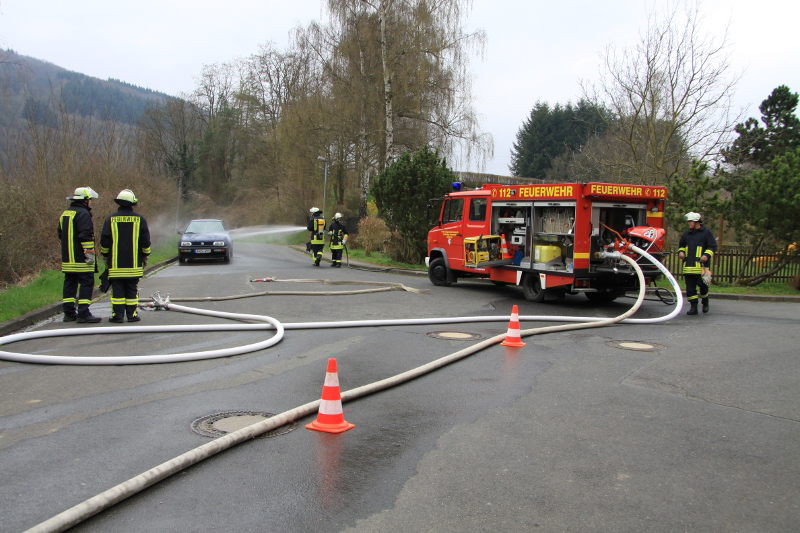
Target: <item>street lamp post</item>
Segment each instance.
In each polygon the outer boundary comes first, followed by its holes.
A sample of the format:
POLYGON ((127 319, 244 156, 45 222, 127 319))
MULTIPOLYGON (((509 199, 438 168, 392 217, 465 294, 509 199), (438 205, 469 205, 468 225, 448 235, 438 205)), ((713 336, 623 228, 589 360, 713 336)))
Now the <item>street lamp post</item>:
POLYGON ((180 211, 182 195, 182 176, 179 174, 177 177, 177 188, 176 211, 176 232, 180 233, 181 229, 180 224, 180 211))
POLYGON ((324 163, 324 173, 323 196, 323 205, 322 209, 323 213, 326 213, 326 206, 327 188, 328 166, 328 159, 322 156, 318 156, 318 160, 323 161, 324 163))

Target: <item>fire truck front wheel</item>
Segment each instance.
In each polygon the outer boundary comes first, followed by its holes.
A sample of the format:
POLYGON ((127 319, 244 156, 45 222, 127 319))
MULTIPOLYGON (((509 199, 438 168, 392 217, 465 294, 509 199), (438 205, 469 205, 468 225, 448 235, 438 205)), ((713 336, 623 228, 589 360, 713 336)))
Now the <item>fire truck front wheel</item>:
POLYGON ((430 281, 437 286, 447 286, 451 285, 451 281, 448 275, 448 268, 443 258, 439 257, 434 259, 430 262, 428 272, 430 281))
POLYGON ((545 291, 541 287, 538 275, 530 273, 524 276, 522 284, 523 295, 527 301, 539 303, 544 301, 545 297, 545 291))

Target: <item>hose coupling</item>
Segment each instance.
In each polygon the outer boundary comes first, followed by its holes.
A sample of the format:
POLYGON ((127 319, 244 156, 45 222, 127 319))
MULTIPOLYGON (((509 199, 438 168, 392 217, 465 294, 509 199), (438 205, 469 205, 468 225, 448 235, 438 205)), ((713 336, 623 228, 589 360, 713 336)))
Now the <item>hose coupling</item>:
POLYGON ((164 296, 159 292, 161 291, 157 291, 151 295, 153 310, 162 310, 160 309, 168 310, 169 306, 169 295, 164 296))

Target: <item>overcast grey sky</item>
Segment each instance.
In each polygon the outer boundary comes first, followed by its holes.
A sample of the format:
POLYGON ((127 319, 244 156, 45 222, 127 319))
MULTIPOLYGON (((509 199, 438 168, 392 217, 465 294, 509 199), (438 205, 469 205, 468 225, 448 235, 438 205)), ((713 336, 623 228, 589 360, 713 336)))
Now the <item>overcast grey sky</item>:
MULTIPOLYGON (((174 95, 191 92, 204 65, 232 61, 257 52, 261 44, 272 42, 285 49, 291 28, 325 17, 324 0, 80 0, 0 0, 0 46, 101 79, 114 78, 174 95)), ((482 130, 494 138, 494 156, 484 166, 458 169, 508 174, 510 152, 516 133, 536 102, 560 103, 575 102, 581 95, 580 80, 591 82, 599 78, 600 55, 609 43, 619 47, 633 45, 646 27, 648 13, 654 2, 641 0, 475 0, 465 30, 483 29, 488 37, 483 57, 472 58, 474 108, 479 116, 482 130)), ((800 3, 790 0, 701 0, 702 26, 711 36, 719 37, 727 26, 731 68, 742 76, 737 86, 735 104, 748 116, 760 116, 757 107, 777 85, 787 84, 794 93, 800 91, 800 57, 797 33, 800 3)))

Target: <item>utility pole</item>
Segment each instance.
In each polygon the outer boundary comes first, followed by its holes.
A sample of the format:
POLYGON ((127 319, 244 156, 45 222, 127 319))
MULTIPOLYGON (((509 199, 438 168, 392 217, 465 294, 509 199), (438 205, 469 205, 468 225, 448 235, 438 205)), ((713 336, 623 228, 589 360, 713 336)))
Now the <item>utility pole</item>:
POLYGON ((177 179, 177 187, 176 210, 176 232, 181 232, 180 221, 180 209, 182 197, 182 178, 181 174, 178 174, 177 179))

